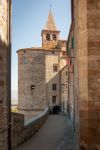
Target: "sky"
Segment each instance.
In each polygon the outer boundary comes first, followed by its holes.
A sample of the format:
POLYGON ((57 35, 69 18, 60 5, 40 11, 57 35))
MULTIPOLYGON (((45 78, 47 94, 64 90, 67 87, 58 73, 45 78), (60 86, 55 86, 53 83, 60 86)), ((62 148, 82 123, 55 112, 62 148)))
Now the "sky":
POLYGON ((16 99, 17 101, 18 82, 18 57, 16 51, 21 48, 36 47, 41 46, 41 30, 44 29, 44 28, 46 24, 48 15, 50 8, 50 3, 52 6, 52 8, 51 8, 53 15, 57 28, 57 29, 61 31, 60 36, 61 39, 63 39, 67 40, 68 35, 70 27, 71 17, 71 10, 70 1, 72 0, 12 0, 12 73, 12 78, 11 76, 12 82, 12 99, 16 99))

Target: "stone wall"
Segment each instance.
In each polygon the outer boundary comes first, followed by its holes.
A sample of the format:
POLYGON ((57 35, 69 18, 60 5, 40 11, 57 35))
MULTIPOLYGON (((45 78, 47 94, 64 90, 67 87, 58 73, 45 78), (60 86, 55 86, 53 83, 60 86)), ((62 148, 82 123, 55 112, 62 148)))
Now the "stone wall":
POLYGON ((75 85, 75 101, 76 105, 75 110, 75 126, 76 132, 78 136, 78 139, 80 147, 83 148, 83 146, 86 142, 88 138, 88 77, 88 64, 87 59, 88 61, 87 54, 87 50, 88 52, 87 45, 87 1, 85 0, 75 0, 74 3, 74 15, 75 19, 74 26, 75 46, 75 54, 74 52, 75 58, 75 77, 75 81, 74 79, 75 85))
MULTIPOLYGON (((51 52, 53 51, 46 51, 45 56, 46 54, 45 58, 46 72, 46 99, 48 100, 48 104, 51 105, 53 105, 52 100, 52 96, 56 96, 56 104, 59 105, 60 105, 61 101, 61 88, 60 90, 61 82, 60 80, 61 76, 60 71, 65 67, 67 63, 66 56, 66 51, 58 51, 54 50, 56 51, 51 52), (59 70, 55 71, 53 69, 53 65, 57 64, 55 65, 57 65, 58 69, 59 70), (57 85, 57 89, 55 90, 52 89, 52 85, 55 84, 57 85), (62 52, 65 52, 63 55, 62 52)), ((65 48, 64 50, 66 50, 65 48)))
POLYGON ((67 41, 65 40, 58 40, 58 42, 57 47, 62 51, 66 51, 66 47, 67 43, 66 45, 67 41))
POLYGON ((75 123, 75 102, 74 95, 75 97, 74 93, 75 95, 74 90, 75 90, 74 87, 74 58, 75 60, 74 53, 74 41, 75 43, 74 39, 75 41, 74 36, 74 34, 73 21, 70 28, 69 36, 68 37, 67 46, 68 60, 68 110, 69 116, 71 120, 73 123, 74 125, 75 123))
POLYGON ((19 51, 18 54, 18 78, 19 76, 18 83, 18 106, 19 110, 26 110, 24 111, 31 110, 41 110, 45 108, 46 107, 45 90, 45 52, 40 50, 41 51, 35 50, 30 50, 24 49, 26 50, 19 51))
POLYGON ((100 136, 99 129, 100 131, 99 123, 100 125, 99 116, 99 112, 100 108, 99 101, 98 101, 100 96, 99 87, 100 89, 99 82, 100 73, 99 70, 99 53, 100 25, 100 4, 99 0, 74 0, 74 26, 75 46, 75 51, 74 56, 75 54, 74 67, 75 65, 74 69, 75 75, 74 73, 75 81, 74 79, 75 91, 75 127, 80 147, 79 149, 90 150, 96 150, 100 149, 100 136))
POLYGON ((10 20, 9 16, 10 8, 10 0, 9 1, 5 0, 1 0, 3 1, 0 1, 0 150, 8 150, 8 147, 10 147, 10 145, 8 145, 8 136, 9 136, 9 141, 10 141, 10 135, 9 135, 8 134, 8 126, 9 128, 8 122, 10 121, 9 118, 9 113, 10 107, 9 109, 10 99, 10 64, 9 62, 10 58, 9 54, 10 50, 10 41, 9 34, 10 36, 9 24, 10 20))
POLYGON ((100 0, 87 0, 87 19, 88 37, 88 129, 89 141, 88 139, 89 147, 92 149, 100 149, 100 0))
POLYGON ((60 77, 59 70, 60 72, 59 59, 59 52, 55 51, 54 50, 54 54, 52 54, 52 51, 48 51, 47 50, 45 59, 46 73, 46 98, 48 102, 46 102, 50 105, 53 105, 52 100, 52 96, 56 96, 56 104, 58 104, 59 106, 60 102, 60 77), (56 64, 58 68, 57 71, 53 71, 53 65, 56 64), (55 84, 57 85, 57 89, 55 90, 52 89, 52 85, 55 84))
POLYGON ((60 59, 59 57, 60 61, 59 64, 60 62, 60 70, 62 70, 67 64, 67 45, 66 47, 67 43, 66 45, 67 41, 65 40, 59 40, 58 43, 58 47, 60 50, 60 59))
POLYGON ((24 127, 24 115, 22 114, 12 112, 11 115, 12 113, 12 147, 16 147, 19 143, 23 142, 23 134, 22 134, 24 127))
POLYGON ((67 112, 68 96, 68 66, 67 65, 60 71, 61 83, 61 88, 60 86, 61 90, 61 107, 62 111, 67 112))
POLYGON ((12 137, 13 147, 14 148, 21 144, 27 140, 35 134, 43 124, 48 116, 49 114, 49 110, 47 107, 41 114, 37 116, 32 118, 31 120, 25 121, 24 119, 24 115, 16 113, 12 113, 12 121, 13 125, 12 128, 13 132, 11 133, 13 133, 12 137))

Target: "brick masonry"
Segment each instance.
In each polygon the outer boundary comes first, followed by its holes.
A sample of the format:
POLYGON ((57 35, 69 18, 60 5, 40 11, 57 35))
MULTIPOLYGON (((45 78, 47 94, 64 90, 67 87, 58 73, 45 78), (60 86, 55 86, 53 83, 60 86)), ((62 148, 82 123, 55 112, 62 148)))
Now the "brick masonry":
POLYGON ((98 0, 74 0, 74 7, 73 5, 74 10, 71 12, 74 12, 74 20, 72 20, 74 24, 74 29, 75 45, 75 49, 74 53, 75 57, 74 64, 74 75, 75 81, 74 79, 75 91, 75 127, 80 147, 80 149, 93 150, 99 150, 100 148, 100 134, 99 132, 100 128, 99 124, 100 124, 99 116, 100 108, 100 104, 99 100, 100 94, 99 88, 100 88, 99 80, 100 76, 99 65, 100 56, 99 52, 100 28, 100 1, 98 0))
POLYGON ((88 99, 88 120, 89 118, 88 126, 89 142, 88 140, 90 148, 92 149, 97 147, 97 149, 100 149, 100 1, 98 0, 93 1, 87 0, 87 19, 88 37, 88 99))

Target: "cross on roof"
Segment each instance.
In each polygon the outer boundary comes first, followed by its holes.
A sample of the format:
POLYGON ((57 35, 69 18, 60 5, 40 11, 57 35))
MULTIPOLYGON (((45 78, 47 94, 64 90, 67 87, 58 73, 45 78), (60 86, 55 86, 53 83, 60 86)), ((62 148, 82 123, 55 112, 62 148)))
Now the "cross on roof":
POLYGON ((50 5, 50 11, 52 7, 52 6, 51 2, 50 5))

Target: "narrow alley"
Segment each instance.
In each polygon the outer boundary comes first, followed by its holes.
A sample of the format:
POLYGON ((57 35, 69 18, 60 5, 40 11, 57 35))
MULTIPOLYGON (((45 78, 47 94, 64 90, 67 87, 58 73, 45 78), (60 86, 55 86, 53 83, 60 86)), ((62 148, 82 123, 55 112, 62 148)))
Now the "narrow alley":
POLYGON ((76 147, 74 134, 71 123, 66 115, 62 114, 58 115, 50 115, 43 126, 40 129, 33 137, 21 145, 17 148, 15 149, 18 150, 76 150, 76 147))

